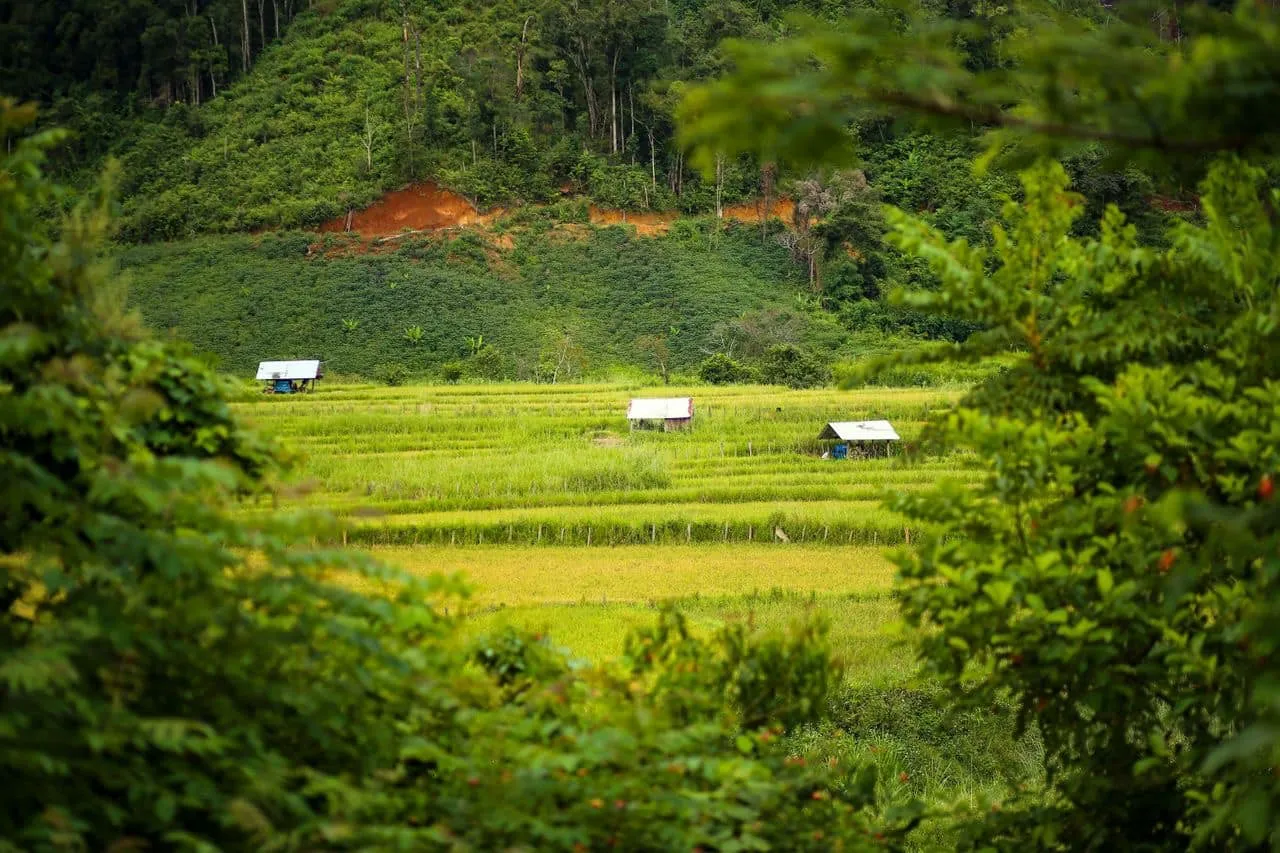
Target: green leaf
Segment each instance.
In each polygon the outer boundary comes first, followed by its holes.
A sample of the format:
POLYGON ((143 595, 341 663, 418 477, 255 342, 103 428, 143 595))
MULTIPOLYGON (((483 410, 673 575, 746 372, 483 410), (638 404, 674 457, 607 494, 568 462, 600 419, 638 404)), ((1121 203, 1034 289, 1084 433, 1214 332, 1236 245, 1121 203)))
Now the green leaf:
POLYGON ((1011 597, 1014 591, 1014 587, 1012 583, 1007 581, 995 581, 986 583, 983 587, 984 594, 999 606, 1004 606, 1011 597))

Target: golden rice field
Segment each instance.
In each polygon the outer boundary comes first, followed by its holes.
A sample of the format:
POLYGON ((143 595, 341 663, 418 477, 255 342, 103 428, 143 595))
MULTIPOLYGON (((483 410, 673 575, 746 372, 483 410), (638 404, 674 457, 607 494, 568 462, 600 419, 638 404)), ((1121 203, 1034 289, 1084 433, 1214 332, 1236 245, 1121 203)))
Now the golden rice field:
POLYGON ((817 608, 831 620, 833 645, 855 677, 901 679, 909 670, 909 654, 884 631, 895 611, 889 595, 894 569, 884 552, 910 540, 908 525, 879 503, 889 492, 924 488, 942 478, 972 479, 977 473, 957 459, 904 462, 898 459, 822 460, 818 434, 827 421, 889 418, 907 442, 918 435, 928 415, 956 400, 961 391, 932 389, 792 390, 757 387, 643 388, 619 384, 569 386, 511 385, 387 387, 322 383, 318 393, 293 397, 247 395, 236 405, 241 415, 297 453, 298 504, 332 513, 345 528, 342 538, 416 574, 462 574, 473 592, 461 606, 472 631, 513 623, 546 633, 574 654, 601 660, 619 653, 627 630, 650 619, 658 604, 676 600, 695 626, 710 628, 737 619, 767 628, 817 608), (688 433, 630 431, 624 416, 629 397, 687 395, 695 397, 695 423, 688 433))

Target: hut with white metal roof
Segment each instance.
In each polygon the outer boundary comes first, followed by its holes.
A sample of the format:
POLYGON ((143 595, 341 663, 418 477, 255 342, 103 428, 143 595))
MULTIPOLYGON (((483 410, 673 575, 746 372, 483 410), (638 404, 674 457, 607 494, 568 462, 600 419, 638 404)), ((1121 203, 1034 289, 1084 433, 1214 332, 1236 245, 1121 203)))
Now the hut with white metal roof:
POLYGON ((899 441, 900 437, 888 420, 863 421, 829 422, 818 436, 820 441, 834 442, 830 452, 832 458, 845 458, 850 455, 868 456, 875 455, 887 455, 893 443, 899 441))
POLYGON ((324 375, 324 366, 321 360, 288 360, 286 361, 266 361, 260 362, 256 376, 257 380, 267 382, 264 393, 294 393, 314 390, 315 382, 324 375))
POLYGON ((631 400, 628 407, 627 418, 632 428, 660 428, 667 432, 691 427, 694 410, 693 400, 689 396, 679 398, 639 398, 631 400))

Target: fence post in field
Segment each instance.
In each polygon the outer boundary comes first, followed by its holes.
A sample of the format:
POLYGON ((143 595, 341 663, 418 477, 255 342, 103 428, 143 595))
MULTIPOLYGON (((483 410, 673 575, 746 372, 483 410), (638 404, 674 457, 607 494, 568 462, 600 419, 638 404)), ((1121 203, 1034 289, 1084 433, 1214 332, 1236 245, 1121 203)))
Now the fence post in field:
POLYGON ((542 540, 542 534, 543 526, 539 523, 537 534, 537 542, 540 544, 542 540))
POLYGON ((651 543, 656 543, 656 523, 651 523, 651 543))
POLYGON ((904 527, 905 541, 907 545, 911 545, 911 536, 910 532, 909 527, 904 527))
POLYGON ((750 525, 748 525, 748 541, 752 541, 753 537, 753 527, 750 525))
POLYGON ((688 523, 686 533, 686 541, 691 543, 691 527, 692 527, 691 523, 688 523))
POLYGON ((587 530, 587 534, 586 541, 587 545, 590 546, 592 541, 592 527, 588 526, 587 530))
POLYGON ((724 526, 724 540, 726 543, 728 539, 729 529, 729 524, 726 522, 724 526))

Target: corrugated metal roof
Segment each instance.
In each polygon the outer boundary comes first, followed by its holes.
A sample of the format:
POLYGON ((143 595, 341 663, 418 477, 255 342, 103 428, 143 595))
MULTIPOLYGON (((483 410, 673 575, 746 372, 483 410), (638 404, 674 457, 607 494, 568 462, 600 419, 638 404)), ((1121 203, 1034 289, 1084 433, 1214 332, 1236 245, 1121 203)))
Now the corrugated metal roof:
POLYGON ((685 419, 693 417, 693 399, 688 397, 676 398, 634 399, 629 403, 627 415, 628 420, 654 420, 685 419))
POLYGON ((839 439, 849 441, 896 441, 901 439, 888 420, 872 420, 856 422, 829 422, 818 438, 831 439, 839 439))
POLYGON ((296 360, 292 361, 264 361, 259 364, 256 379, 261 380, 271 380, 275 379, 294 380, 314 379, 318 378, 321 362, 317 360, 296 360))

